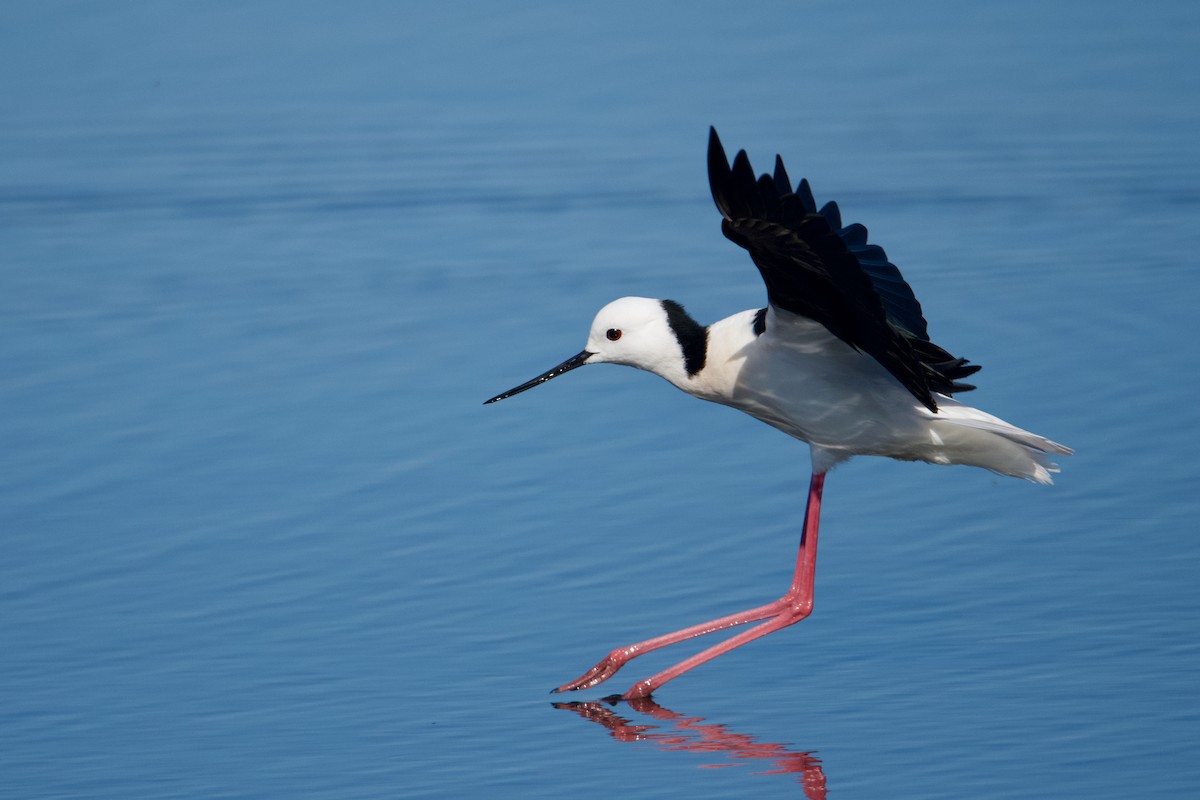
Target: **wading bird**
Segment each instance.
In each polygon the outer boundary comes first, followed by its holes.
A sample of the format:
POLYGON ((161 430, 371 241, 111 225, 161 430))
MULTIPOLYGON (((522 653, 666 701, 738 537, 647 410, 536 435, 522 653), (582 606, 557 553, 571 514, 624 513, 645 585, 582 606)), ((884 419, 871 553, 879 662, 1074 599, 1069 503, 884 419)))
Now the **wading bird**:
POLYGON ((760 623, 629 688, 623 699, 646 697, 673 678, 726 652, 806 618, 812 609, 819 515, 826 472, 854 455, 869 455, 940 464, 965 464, 1048 485, 1056 468, 1049 456, 1069 454, 1071 449, 951 398, 975 387, 959 382, 980 369, 931 342, 921 307, 908 284, 861 224, 843 225, 837 204, 831 201, 818 209, 806 179, 793 188, 779 155, 772 175, 756 177, 744 150, 730 164, 714 129, 709 129, 708 176, 724 236, 747 250, 766 284, 768 305, 701 326, 677 302, 628 296, 609 303, 595 316, 584 350, 536 378, 486 401, 500 401, 585 365, 615 362, 653 372, 694 397, 733 407, 811 445, 812 472, 796 567, 790 589, 774 602, 614 650, 589 671, 553 691, 587 689, 607 680, 634 657, 684 640, 752 622, 760 623))

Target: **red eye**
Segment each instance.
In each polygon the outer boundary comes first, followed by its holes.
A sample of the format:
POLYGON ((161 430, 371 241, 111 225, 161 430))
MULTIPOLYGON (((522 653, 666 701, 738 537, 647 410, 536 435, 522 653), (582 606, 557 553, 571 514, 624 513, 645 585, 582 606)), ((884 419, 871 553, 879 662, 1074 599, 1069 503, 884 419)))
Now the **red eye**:
POLYGON ((608 329, 606 333, 606 337, 611 341, 616 341, 621 338, 622 333, 620 329, 608 329))

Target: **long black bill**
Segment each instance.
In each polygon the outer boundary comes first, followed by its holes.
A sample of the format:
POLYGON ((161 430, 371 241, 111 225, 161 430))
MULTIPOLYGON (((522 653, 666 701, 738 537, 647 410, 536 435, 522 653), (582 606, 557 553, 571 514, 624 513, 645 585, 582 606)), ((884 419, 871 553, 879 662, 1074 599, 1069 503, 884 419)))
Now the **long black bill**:
POLYGON ((584 350, 550 370, 527 382, 487 400, 484 404, 492 403, 515 395, 525 391, 561 375, 585 364, 593 354, 588 351, 584 350))

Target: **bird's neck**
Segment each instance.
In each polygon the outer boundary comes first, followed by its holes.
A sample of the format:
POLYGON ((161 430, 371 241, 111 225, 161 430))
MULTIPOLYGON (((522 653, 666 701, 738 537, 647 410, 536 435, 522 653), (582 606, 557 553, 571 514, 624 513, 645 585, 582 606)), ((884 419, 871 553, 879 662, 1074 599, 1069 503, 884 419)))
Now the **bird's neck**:
POLYGON ((747 346, 753 343, 757 337, 754 324, 756 311, 749 310, 718 321, 705 329, 704 351, 700 369, 690 373, 686 368, 686 363, 677 361, 670 365, 669 372, 657 372, 681 390, 700 398, 721 403, 730 403, 739 372, 747 354, 747 346))

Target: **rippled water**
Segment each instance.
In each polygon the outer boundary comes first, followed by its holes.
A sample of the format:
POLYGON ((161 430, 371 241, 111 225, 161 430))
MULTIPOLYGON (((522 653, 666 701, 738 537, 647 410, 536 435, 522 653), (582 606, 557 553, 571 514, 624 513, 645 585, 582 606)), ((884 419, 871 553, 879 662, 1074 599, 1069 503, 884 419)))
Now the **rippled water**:
POLYGON ((495 10, 490 4, 18 5, 0 32, 0 507, 0 796, 7 797, 706 797, 1186 797, 1200 788, 1192 747, 1199 723, 1196 347, 1200 12, 1191 4, 1047 4, 733 8, 695 3, 686 15, 640 4, 495 10), (745 255, 721 236, 704 178, 707 125, 765 169, 775 151, 884 245, 921 297, 935 340, 985 366, 973 403, 1077 449, 1051 490, 966 469, 857 460, 829 477, 814 616, 668 684, 651 703, 607 705, 598 700, 694 651, 687 644, 649 655, 583 698, 545 695, 613 647, 775 598, 789 579, 807 477, 807 449, 761 424, 629 370, 591 368, 494 407, 480 402, 579 351, 594 309, 621 294, 674 297, 703 322, 763 303, 761 283, 745 255))

